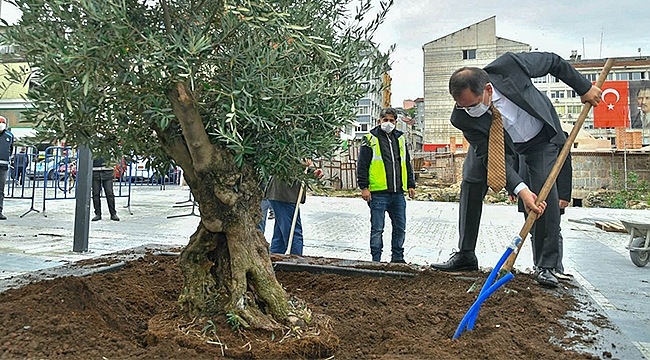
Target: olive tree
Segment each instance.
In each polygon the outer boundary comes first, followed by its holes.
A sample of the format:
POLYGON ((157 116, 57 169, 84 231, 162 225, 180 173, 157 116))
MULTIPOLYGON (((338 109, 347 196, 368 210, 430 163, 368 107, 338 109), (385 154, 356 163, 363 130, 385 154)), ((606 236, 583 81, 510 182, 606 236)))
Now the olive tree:
POLYGON ((336 130, 353 121, 356 102, 367 90, 363 79, 376 78, 387 63, 387 54, 381 54, 371 38, 385 17, 393 0, 373 8, 368 0, 359 1, 353 12, 350 0, 188 0, 8 0, 22 11, 22 19, 6 33, 5 40, 17 45, 34 72, 29 97, 34 105, 27 117, 69 144, 87 144, 96 152, 116 155, 127 149, 159 159, 170 158, 183 169, 184 177, 200 207, 201 221, 178 260, 184 276, 184 286, 178 301, 189 314, 203 316, 234 315, 253 328, 277 329, 291 314, 291 302, 275 277, 266 240, 255 226, 260 220, 261 180, 272 174, 287 180, 300 178, 303 158, 329 155, 338 145, 336 130))

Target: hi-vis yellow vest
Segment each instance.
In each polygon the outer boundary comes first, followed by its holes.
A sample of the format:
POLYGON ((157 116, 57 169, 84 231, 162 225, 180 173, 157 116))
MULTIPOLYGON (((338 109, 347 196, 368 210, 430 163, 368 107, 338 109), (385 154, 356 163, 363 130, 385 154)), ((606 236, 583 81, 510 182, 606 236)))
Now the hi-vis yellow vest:
MULTIPOLYGON (((365 137, 372 150, 373 154, 369 169, 369 191, 380 191, 388 189, 387 176, 380 148, 379 139, 371 134, 366 134, 365 137)), ((401 164, 401 171, 402 187, 404 192, 407 192, 407 181, 406 158, 406 148, 404 136, 400 136, 398 139, 399 151, 401 164)))

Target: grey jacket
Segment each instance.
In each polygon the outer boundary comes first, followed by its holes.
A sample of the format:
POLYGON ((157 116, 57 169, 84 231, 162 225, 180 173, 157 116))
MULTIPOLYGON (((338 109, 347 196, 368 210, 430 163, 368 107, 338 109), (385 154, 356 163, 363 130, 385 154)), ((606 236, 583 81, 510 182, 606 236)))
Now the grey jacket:
MULTIPOLYGON (((291 203, 295 204, 297 202, 299 191, 300 193, 301 181, 294 181, 291 185, 278 179, 274 176, 272 176, 266 189, 265 194, 265 199, 271 200, 291 203)), ((306 197, 306 191, 303 191, 300 203, 305 203, 306 197)))

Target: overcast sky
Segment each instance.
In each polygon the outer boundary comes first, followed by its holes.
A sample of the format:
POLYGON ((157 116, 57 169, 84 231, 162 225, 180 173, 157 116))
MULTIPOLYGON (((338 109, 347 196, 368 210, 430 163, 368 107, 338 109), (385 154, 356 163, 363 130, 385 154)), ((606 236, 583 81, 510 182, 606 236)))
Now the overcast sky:
MULTIPOLYGON (((495 15, 497 36, 530 44, 533 49, 555 52, 566 59, 574 49, 586 59, 616 56, 636 56, 640 47, 642 55, 650 55, 650 0, 596 0, 586 1, 552 0, 543 1, 537 0, 495 0, 488 2, 481 0, 395 0, 395 4, 389 13, 389 17, 379 30, 375 38, 384 52, 392 44, 396 44, 396 50, 392 57, 392 106, 402 106, 403 99, 413 99, 423 96, 423 60, 422 45, 495 15)), ((13 22, 18 16, 16 9, 2 1, 2 18, 13 22)))
POLYGON ((423 58, 422 45, 495 15, 497 36, 530 44, 533 49, 554 52, 567 59, 573 49, 588 59, 621 56, 636 56, 640 47, 642 55, 650 55, 650 0, 618 0, 614 1, 596 0, 587 1, 549 0, 488 1, 480 0, 395 0, 395 6, 391 9, 388 19, 376 35, 375 39, 384 51, 392 44, 396 44, 396 50, 392 57, 392 106, 402 106, 403 99, 413 99, 423 96, 423 58))

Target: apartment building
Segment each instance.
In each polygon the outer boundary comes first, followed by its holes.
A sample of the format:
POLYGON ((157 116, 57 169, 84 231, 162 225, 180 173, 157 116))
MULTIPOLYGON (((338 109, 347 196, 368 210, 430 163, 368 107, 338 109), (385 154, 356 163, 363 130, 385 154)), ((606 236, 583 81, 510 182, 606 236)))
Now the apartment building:
POLYGON ((456 69, 465 66, 483 67, 505 52, 515 52, 530 51, 530 45, 496 36, 496 17, 493 16, 484 20, 430 42, 423 45, 424 66, 423 70, 424 82, 424 151, 434 151, 447 148, 451 137, 455 137, 458 144, 462 147, 462 133, 451 125, 449 118, 454 102, 448 91, 448 81, 450 76, 456 69))

